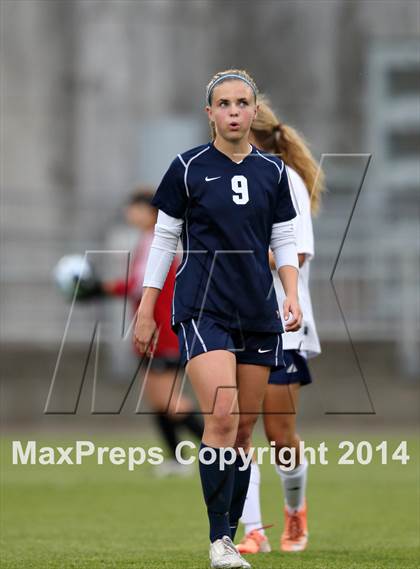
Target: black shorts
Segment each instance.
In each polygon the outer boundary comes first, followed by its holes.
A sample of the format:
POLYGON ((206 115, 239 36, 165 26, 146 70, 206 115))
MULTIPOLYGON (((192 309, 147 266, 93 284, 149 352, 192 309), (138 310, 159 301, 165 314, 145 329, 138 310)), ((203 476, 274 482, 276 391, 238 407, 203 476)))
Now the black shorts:
POLYGON ((286 385, 298 383, 303 386, 312 383, 312 377, 305 357, 300 354, 298 350, 284 350, 283 355, 285 366, 284 368, 272 371, 269 378, 269 385, 286 385))
POLYGON ((178 337, 182 364, 184 365, 194 357, 203 353, 216 350, 226 350, 234 353, 238 364, 249 364, 280 368, 284 367, 281 334, 270 332, 252 332, 228 328, 204 314, 199 322, 194 319, 179 323, 178 330, 178 337))

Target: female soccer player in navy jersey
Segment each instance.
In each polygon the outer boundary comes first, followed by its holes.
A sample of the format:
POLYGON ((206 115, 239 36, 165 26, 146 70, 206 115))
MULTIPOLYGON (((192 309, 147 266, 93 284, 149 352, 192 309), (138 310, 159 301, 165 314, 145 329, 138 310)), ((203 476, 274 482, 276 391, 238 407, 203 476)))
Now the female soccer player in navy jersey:
MULTIPOLYGON (((288 125, 281 124, 265 98, 258 96, 259 109, 251 129, 250 141, 263 150, 278 155, 284 161, 299 214, 294 220, 300 269, 298 284, 299 297, 304 315, 302 327, 297 333, 283 333, 283 342, 285 367, 271 373, 264 401, 264 426, 268 441, 275 441, 277 452, 284 447, 296 449, 298 466, 292 470, 283 470, 275 465, 283 486, 285 501, 285 524, 280 543, 281 550, 291 552, 305 549, 308 535, 307 528, 305 492, 308 466, 306 460, 299 464, 299 437, 296 432, 296 416, 300 386, 312 382, 306 359, 317 355, 321 352, 313 314, 309 288, 310 262, 314 255, 314 244, 311 215, 317 212, 324 183, 323 174, 302 137, 288 125)), ((260 477, 258 464, 254 463, 251 468, 251 478, 242 518, 246 535, 238 546, 240 553, 270 552, 270 546, 262 528, 259 489, 260 477)), ((279 279, 274 278, 277 298, 281 304, 284 294, 279 279)))
POLYGON ((157 190, 153 202, 159 212, 144 282, 144 292, 138 312, 135 339, 141 351, 151 350, 156 327, 153 317, 154 306, 163 285, 181 234, 184 249, 183 260, 177 272, 173 301, 172 324, 178 335, 182 357, 205 419, 205 427, 201 448, 200 473, 210 526, 210 558, 212 567, 250 567, 232 543, 248 489, 250 468, 246 468, 239 453, 232 465, 220 468, 220 459, 224 446, 248 451, 253 427, 261 409, 270 369, 284 367, 281 341, 282 325, 267 254, 268 248, 272 249, 285 294, 282 308, 287 331, 299 330, 302 318, 297 296, 298 262, 293 222, 296 215, 283 162, 277 157, 264 155, 248 142, 250 128, 257 111, 257 86, 245 71, 229 70, 214 75, 207 88, 207 114, 217 133, 214 142, 182 153, 175 158, 157 190))

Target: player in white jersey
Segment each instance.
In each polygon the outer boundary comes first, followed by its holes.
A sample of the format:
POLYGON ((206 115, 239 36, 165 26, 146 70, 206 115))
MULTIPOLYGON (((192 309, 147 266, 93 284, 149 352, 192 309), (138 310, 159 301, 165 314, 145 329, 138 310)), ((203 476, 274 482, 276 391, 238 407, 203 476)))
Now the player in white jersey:
MULTIPOLYGON (((310 263, 314 256, 314 243, 311 214, 317 212, 324 181, 322 172, 310 152, 305 142, 295 130, 288 126, 280 123, 264 97, 259 99, 259 109, 251 130, 250 142, 267 152, 280 155, 286 166, 295 207, 298 214, 294 222, 300 270, 298 284, 299 297, 304 317, 301 329, 295 332, 287 332, 282 335, 285 367, 271 373, 264 401, 264 424, 267 440, 275 442, 277 452, 286 447, 296 449, 296 469, 285 471, 277 463, 276 470, 280 477, 285 497, 285 526, 280 542, 281 550, 290 552, 303 550, 306 546, 308 533, 307 529, 305 492, 308 466, 305 460, 300 465, 299 448, 299 437, 296 432, 296 414, 300 386, 312 382, 306 360, 319 354, 321 350, 313 314, 309 288, 310 263)), ((245 535, 238 548, 241 553, 267 552, 271 550, 262 525, 259 494, 260 474, 258 465, 254 463, 251 468, 250 484, 241 520, 245 527, 245 535)), ((274 278, 276 295, 280 307, 284 299, 284 291, 278 278, 274 278)))

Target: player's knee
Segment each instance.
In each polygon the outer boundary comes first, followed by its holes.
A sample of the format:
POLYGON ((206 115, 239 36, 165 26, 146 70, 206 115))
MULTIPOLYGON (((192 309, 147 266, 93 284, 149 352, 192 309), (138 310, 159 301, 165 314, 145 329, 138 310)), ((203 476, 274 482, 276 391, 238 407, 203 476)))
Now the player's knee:
POLYGON ((266 429, 267 438, 270 442, 274 442, 277 451, 278 451, 286 447, 290 448, 294 446, 295 444, 296 435, 293 429, 288 428, 288 426, 284 425, 278 425, 274 428, 270 428, 266 429))
POLYGON ((250 447, 251 443, 251 434, 245 433, 241 432, 243 433, 238 434, 236 438, 235 445, 234 445, 236 449, 243 448, 243 449, 247 449, 250 447))
POLYGON ((231 435, 236 432, 237 426, 237 416, 231 413, 230 410, 227 412, 219 409, 214 411, 206 424, 206 431, 211 430, 212 433, 218 437, 227 437, 231 435))
POLYGON ((252 419, 251 420, 244 422, 239 423, 235 444, 235 448, 249 448, 251 441, 253 427, 256 421, 252 419))

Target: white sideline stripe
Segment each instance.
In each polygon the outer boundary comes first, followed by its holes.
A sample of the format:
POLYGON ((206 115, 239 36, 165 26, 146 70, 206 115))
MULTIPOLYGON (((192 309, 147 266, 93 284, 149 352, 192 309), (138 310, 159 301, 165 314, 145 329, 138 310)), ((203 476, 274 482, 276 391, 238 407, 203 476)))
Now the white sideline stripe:
POLYGON ((258 155, 274 165, 277 169, 279 173, 279 178, 278 183, 280 182, 282 174, 284 167, 284 162, 283 164, 283 168, 280 168, 278 164, 274 161, 268 158, 262 154, 257 150, 258 155))
POLYGON ((185 168, 186 166, 186 164, 181 155, 182 154, 178 154, 177 156, 184 166, 185 168))
POLYGON ((173 296, 172 303, 172 325, 176 324, 175 323, 175 295, 177 283, 175 279, 173 296))
POLYGON ((207 352, 208 351, 206 346, 200 334, 199 335, 198 329, 195 323, 195 321, 196 320, 192 319, 192 323, 196 334, 199 339, 202 346, 205 352, 207 352))
POLYGON ((178 269, 175 276, 177 278, 181 273, 184 269, 188 261, 189 255, 189 244, 188 223, 188 219, 186 215, 185 218, 185 223, 186 243, 186 247, 187 245, 186 251, 186 255, 184 263, 178 269))
MULTIPOLYGON (((188 223, 188 219, 185 215, 185 221, 186 243, 187 249, 184 263, 179 267, 175 277, 176 279, 180 275, 186 266, 189 259, 189 242, 188 223)), ((210 148, 210 146, 208 146, 195 155, 190 159, 186 165, 180 154, 178 156, 185 167, 184 180, 187 196, 190 197, 188 188, 187 179, 188 169, 192 161, 210 148)), ((175 290, 174 288, 173 301, 173 322, 175 317, 175 290)))
POLYGON ((280 184, 281 177, 284 169, 286 170, 286 175, 288 180, 288 184, 290 191, 293 205, 294 205, 295 210, 298 215, 301 215, 301 213, 297 199, 290 178, 287 168, 288 167, 284 168, 284 163, 283 162, 283 167, 281 170, 280 168, 276 162, 268 158, 262 154, 257 150, 257 153, 263 158, 275 165, 280 174, 279 177, 279 182, 280 184))
POLYGON ((188 186, 187 182, 188 170, 192 162, 192 161, 205 152, 211 147, 209 146, 208 146, 202 150, 191 158, 186 165, 185 170, 184 177, 184 181, 186 192, 188 197, 190 197, 188 186))
POLYGON ((181 322, 180 324, 182 328, 184 337, 185 344, 186 346, 187 358, 188 362, 190 358, 188 344, 185 329, 183 323, 181 322))
POLYGON ((279 342, 280 344, 279 339, 279 335, 277 335, 277 343, 275 355, 275 365, 278 366, 278 354, 279 342))

